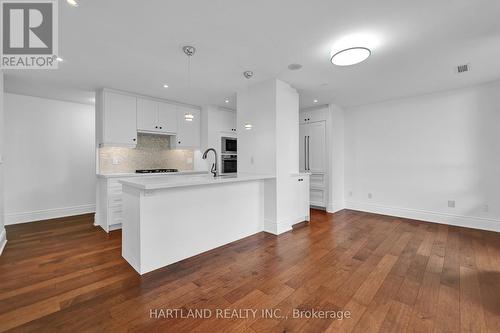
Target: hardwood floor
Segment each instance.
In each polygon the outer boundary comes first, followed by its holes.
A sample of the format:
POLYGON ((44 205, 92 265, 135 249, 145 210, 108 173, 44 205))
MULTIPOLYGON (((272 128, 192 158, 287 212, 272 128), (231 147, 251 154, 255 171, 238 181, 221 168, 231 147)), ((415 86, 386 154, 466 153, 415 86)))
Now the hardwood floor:
POLYGON ((414 332, 500 332, 500 234, 350 211, 343 211, 333 215, 313 210, 311 224, 278 237, 261 233, 142 276, 138 275, 121 257, 121 232, 116 230, 109 235, 92 225, 92 217, 87 215, 7 227, 8 242, 0 261, 0 331, 97 332, 141 331, 200 332, 414 332), (247 318, 215 319, 217 309, 278 309, 284 318, 263 317, 261 312, 247 318), (319 318, 293 318, 293 312, 311 310, 350 311, 350 317, 342 320, 319 318), (212 310, 210 318, 163 318, 161 309, 181 309, 184 316, 189 316, 189 309, 205 309, 212 310))

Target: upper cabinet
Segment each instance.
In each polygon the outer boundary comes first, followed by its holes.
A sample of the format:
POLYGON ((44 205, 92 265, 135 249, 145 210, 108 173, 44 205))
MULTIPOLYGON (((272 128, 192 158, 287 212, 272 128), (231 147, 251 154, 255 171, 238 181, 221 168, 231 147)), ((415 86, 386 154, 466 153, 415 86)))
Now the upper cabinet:
POLYGON ((166 103, 160 102, 158 104, 158 125, 161 131, 168 133, 178 133, 178 118, 177 111, 178 107, 174 105, 166 103))
POLYGON ((96 107, 96 123, 97 143, 101 146, 114 146, 135 147, 137 143, 137 132, 172 136, 170 140, 172 148, 191 149, 200 147, 200 109, 168 103, 160 100, 113 90, 105 88, 97 92, 96 107))
POLYGON ((143 98, 137 98, 137 131, 142 132, 173 134, 177 133, 177 107, 171 104, 143 98))
POLYGON ((137 98, 127 94, 122 94, 106 90, 102 90, 97 93, 96 107, 97 127, 97 143, 101 146, 105 145, 118 146, 135 147, 137 140, 137 121, 136 110, 137 98))
POLYGON ((137 131, 153 132, 158 130, 158 102, 142 98, 137 98, 137 131))
POLYGON ((175 139, 172 143, 172 148, 196 148, 200 147, 200 117, 201 115, 199 110, 185 107, 177 106, 177 134, 175 139))
POLYGON ((232 133, 236 133, 236 112, 226 111, 221 111, 223 110, 219 111, 219 115, 220 131, 223 132, 232 133))

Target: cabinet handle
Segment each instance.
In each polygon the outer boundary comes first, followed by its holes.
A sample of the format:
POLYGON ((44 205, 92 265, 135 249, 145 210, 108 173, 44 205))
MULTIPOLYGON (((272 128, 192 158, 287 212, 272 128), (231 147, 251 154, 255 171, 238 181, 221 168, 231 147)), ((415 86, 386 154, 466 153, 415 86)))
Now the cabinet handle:
POLYGON ((159 128, 162 129, 161 125, 159 128))
POLYGON ((178 144, 181 144, 181 141, 178 141, 178 144))
POLYGON ((155 126, 156 129, 158 129, 158 126, 155 126))
POLYGON ((136 138, 131 139, 135 142, 136 140, 136 138))

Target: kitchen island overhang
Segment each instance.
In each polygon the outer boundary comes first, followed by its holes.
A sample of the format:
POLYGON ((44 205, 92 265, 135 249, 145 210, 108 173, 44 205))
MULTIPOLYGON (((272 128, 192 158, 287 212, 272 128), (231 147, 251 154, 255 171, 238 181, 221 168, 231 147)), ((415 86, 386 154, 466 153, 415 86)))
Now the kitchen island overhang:
MULTIPOLYGON (((123 191, 122 255, 140 275, 263 231, 266 212, 266 200, 271 201, 275 200, 270 193, 275 186, 275 179, 274 175, 238 174, 238 176, 213 178, 209 176, 157 177, 122 181, 123 191)), ((267 202, 272 206, 275 202, 267 202)))

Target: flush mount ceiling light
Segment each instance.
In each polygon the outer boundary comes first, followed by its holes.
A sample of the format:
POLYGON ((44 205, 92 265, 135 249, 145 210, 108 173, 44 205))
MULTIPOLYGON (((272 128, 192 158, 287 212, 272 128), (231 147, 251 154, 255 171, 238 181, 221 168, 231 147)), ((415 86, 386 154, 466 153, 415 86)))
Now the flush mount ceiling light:
POLYGON ((66 2, 70 5, 74 7, 78 7, 79 5, 77 1, 75 0, 66 0, 66 2))
POLYGON ((164 88, 168 88, 169 86, 166 84, 163 85, 164 88))
POLYGON ((334 65, 341 66, 348 66, 360 63, 367 59, 371 54, 370 49, 363 47, 351 47, 332 54, 330 60, 334 65))
POLYGON ((245 124, 244 127, 246 130, 251 130, 253 128, 252 124, 245 124))
POLYGON ((318 101, 319 100, 315 99, 314 98, 313 103, 318 103, 318 101))
POLYGON ((229 103, 230 102, 229 98, 226 98, 225 101, 225 103, 229 103))
POLYGON ((184 116, 185 120, 188 121, 193 121, 194 117, 193 114, 189 113, 186 113, 184 116))

